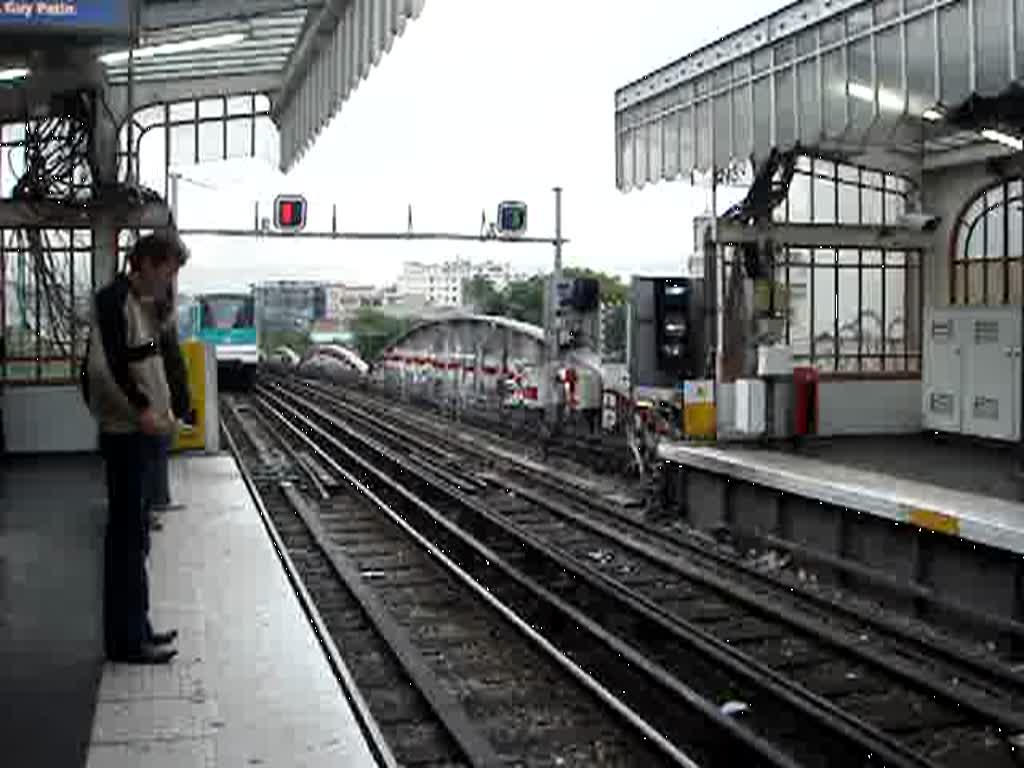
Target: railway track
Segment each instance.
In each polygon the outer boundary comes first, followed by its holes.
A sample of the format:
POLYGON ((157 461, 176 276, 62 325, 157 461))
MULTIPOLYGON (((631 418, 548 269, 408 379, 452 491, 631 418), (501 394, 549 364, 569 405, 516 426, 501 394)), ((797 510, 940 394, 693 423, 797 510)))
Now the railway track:
MULTIPOLYGON (((416 533, 356 478, 330 461, 279 411, 244 401, 226 400, 225 428, 242 462, 248 467, 274 527, 308 591, 325 628, 341 654, 399 764, 422 766, 660 765, 691 766, 695 764, 670 745, 494 598, 474 584, 446 555, 416 533)), ((752 753, 729 743, 728 756, 744 760, 752 753)))
MULTIPOLYGON (((581 468, 593 468, 593 461, 576 461, 567 449, 545 456, 525 432, 499 419, 502 427, 497 434, 486 427, 496 420, 472 419, 468 422, 388 399, 386 392, 360 387, 355 390, 360 402, 379 414, 396 418, 420 434, 439 435, 457 445, 467 443, 511 466, 528 466, 533 481, 546 482, 558 494, 571 496, 589 506, 596 503, 610 513, 622 517, 622 505, 649 506, 645 529, 659 540, 668 540, 707 567, 724 568, 735 578, 749 578, 754 571, 756 581, 774 581, 776 587, 801 594, 805 603, 816 602, 831 612, 856 616, 881 628, 885 634, 895 633, 927 642, 932 639, 939 655, 991 659, 998 656, 1000 669, 1019 665, 1024 625, 1011 618, 990 614, 961 602, 949 600, 935 590, 898 579, 853 560, 834 557, 764 532, 756 534, 727 528, 717 530, 714 542, 681 524, 676 514, 655 514, 665 489, 623 475, 579 477, 581 468), (815 571, 824 571, 826 581, 819 586, 815 571), (844 589, 828 587, 838 579, 844 589), (540 461, 526 461, 527 455, 535 455, 540 461)), ((340 391, 314 379, 299 379, 311 391, 337 397, 340 391)), ((621 462, 604 464, 621 468, 621 462)))
MULTIPOLYGON (((392 452, 392 471, 404 463, 434 475, 436 482, 421 479, 416 492, 425 498, 445 494, 482 515, 488 511, 516 529, 532 545, 543 550, 548 542, 558 542, 557 551, 547 551, 578 584, 584 580, 628 597, 646 610, 652 631, 700 646, 708 663, 747 679, 747 687, 733 701, 751 711, 765 705, 751 702, 751 684, 766 684, 778 694, 811 703, 816 715, 862 733, 889 749, 885 762, 910 759, 930 765, 1015 765, 1013 737, 1022 730, 1019 702, 1022 678, 1003 666, 955 655, 951 650, 852 609, 845 610, 813 595, 778 594, 788 588, 749 568, 744 570, 665 539, 664 534, 627 516, 603 502, 525 462, 468 454, 465 442, 424 433, 429 426, 372 414, 319 388, 302 387, 302 395, 279 389, 297 407, 308 397, 344 416, 333 424, 358 442, 362 439, 349 425, 356 424, 366 433, 363 445, 383 456, 382 447, 392 452)), ((783 740, 783 748, 807 760, 783 740)))

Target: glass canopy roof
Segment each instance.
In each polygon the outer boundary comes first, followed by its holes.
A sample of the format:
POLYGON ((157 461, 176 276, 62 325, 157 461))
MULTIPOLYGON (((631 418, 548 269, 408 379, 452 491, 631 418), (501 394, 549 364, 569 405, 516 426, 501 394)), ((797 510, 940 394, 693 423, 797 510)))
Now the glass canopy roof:
POLYGON ((1005 154, 1012 150, 980 135, 980 127, 1007 128, 1002 125, 969 127, 942 118, 974 94, 1001 94, 1024 73, 1024 0, 801 0, 616 91, 617 185, 622 190, 763 158, 774 148, 808 147, 808 151, 868 166, 908 173, 977 156, 1005 154))

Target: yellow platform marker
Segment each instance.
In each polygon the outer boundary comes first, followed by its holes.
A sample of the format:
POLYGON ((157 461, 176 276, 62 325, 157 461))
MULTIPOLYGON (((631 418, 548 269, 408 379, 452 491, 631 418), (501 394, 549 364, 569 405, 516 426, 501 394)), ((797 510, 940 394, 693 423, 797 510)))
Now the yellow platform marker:
POLYGON ((909 522, 914 525, 929 530, 950 535, 959 535, 959 521, 956 517, 933 510, 922 508, 911 508, 909 516, 909 522))
POLYGON ((196 411, 196 422, 191 429, 181 430, 176 434, 173 446, 174 451, 203 450, 206 443, 205 427, 206 379, 206 357, 203 343, 195 340, 182 342, 181 349, 185 361, 191 398, 191 407, 196 411))
POLYGON ((711 440, 716 437, 717 427, 716 405, 714 399, 714 386, 712 381, 702 380, 684 382, 683 411, 683 425, 685 437, 692 439, 711 440))

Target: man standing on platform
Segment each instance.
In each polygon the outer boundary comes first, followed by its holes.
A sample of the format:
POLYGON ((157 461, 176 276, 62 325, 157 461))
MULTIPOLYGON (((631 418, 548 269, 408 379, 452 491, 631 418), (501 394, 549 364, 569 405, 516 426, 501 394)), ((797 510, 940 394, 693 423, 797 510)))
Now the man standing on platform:
POLYGON ((86 368, 87 400, 100 428, 100 447, 105 460, 109 508, 105 539, 104 622, 107 659, 117 662, 152 664, 167 663, 177 652, 167 646, 176 638, 176 632, 154 633, 148 619, 148 587, 145 562, 148 539, 146 500, 149 493, 145 486, 155 438, 173 434, 176 421, 160 346, 160 330, 154 300, 165 296, 188 252, 176 236, 150 235, 139 239, 129 255, 130 274, 120 274, 96 295, 86 368))

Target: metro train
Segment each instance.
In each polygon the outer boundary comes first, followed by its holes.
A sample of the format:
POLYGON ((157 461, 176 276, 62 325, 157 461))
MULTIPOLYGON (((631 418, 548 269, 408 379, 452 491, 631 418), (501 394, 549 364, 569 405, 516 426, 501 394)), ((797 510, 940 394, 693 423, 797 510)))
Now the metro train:
POLYGON ((251 293, 224 293, 198 294, 180 305, 178 311, 179 335, 181 339, 194 338, 209 344, 215 348, 218 367, 218 381, 222 389, 248 388, 253 382, 261 360, 259 331, 255 317, 254 299, 251 293))

